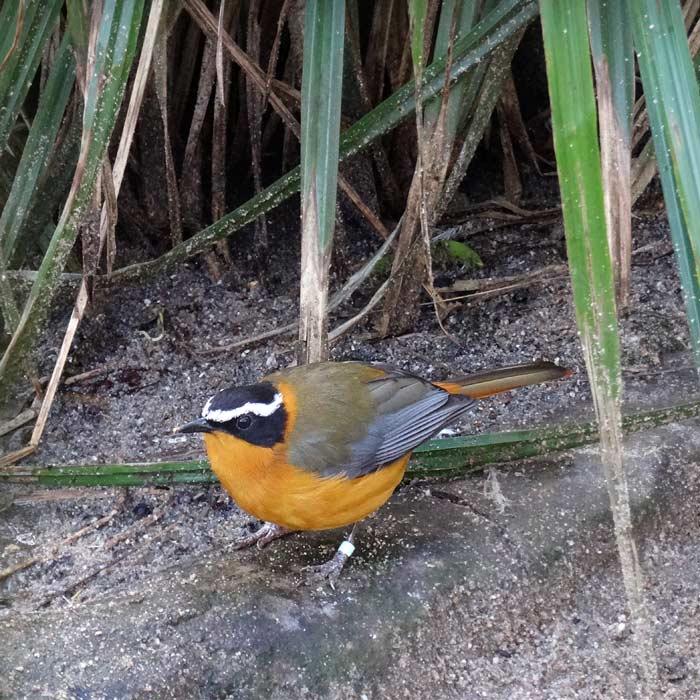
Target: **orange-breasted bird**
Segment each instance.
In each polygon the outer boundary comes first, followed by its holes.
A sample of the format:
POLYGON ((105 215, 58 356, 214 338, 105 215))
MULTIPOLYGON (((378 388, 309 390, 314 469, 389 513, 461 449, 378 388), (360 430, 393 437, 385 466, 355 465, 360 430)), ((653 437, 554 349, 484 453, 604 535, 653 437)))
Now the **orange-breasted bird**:
MULTIPOLYGON (((356 362, 324 362, 285 369, 266 376, 259 384, 227 388, 208 399, 199 418, 179 428, 182 433, 202 432, 212 468, 227 491, 242 509, 265 522, 256 532, 238 542, 238 546, 263 545, 294 530, 325 530, 355 524, 384 504, 401 481, 412 451, 472 407, 477 399, 516 388, 568 376, 569 371, 546 361, 485 371, 449 381, 433 382, 387 365, 356 362)), ((334 558, 316 572, 334 582, 353 549, 353 533, 342 543, 334 558)))

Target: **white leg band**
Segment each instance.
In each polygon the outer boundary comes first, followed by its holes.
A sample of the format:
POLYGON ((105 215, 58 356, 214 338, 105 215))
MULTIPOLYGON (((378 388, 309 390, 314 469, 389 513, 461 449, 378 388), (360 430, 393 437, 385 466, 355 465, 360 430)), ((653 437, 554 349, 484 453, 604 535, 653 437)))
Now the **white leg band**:
POLYGON ((338 546, 338 552, 343 554, 346 557, 351 557, 355 550, 355 546, 349 540, 345 540, 338 546))

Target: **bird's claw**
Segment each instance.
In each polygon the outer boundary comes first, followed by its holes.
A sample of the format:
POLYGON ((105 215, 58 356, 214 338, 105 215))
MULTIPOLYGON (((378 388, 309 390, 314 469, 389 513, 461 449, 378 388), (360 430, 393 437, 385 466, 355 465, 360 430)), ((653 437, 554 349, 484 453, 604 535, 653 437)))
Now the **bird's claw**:
POLYGON ((310 565, 302 568, 302 581, 308 585, 312 585, 327 582, 330 587, 335 591, 335 586, 346 563, 349 557, 341 552, 336 552, 333 558, 321 565, 310 565))
POLYGON ((289 534, 291 530, 269 522, 265 522, 259 529, 249 535, 240 538, 234 541, 233 545, 234 549, 238 550, 250 547, 256 545, 258 549, 262 549, 269 543, 274 540, 289 534))

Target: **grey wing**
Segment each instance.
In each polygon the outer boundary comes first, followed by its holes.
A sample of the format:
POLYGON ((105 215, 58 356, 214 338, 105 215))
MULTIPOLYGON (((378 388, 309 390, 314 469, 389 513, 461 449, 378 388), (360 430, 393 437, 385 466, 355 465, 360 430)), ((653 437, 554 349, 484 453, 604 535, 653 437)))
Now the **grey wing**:
POLYGON ((373 381, 368 385, 376 406, 376 416, 366 435, 352 446, 352 459, 342 470, 348 478, 353 478, 373 472, 399 459, 435 434, 471 407, 475 402, 467 397, 453 395, 417 377, 395 370, 387 376, 373 381))

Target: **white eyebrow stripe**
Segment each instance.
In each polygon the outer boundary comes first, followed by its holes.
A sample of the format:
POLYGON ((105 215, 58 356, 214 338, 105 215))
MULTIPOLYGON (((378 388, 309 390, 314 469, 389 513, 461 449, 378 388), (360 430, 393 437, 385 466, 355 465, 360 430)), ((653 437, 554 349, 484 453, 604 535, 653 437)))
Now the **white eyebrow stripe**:
POLYGON ((210 410, 213 397, 206 403, 202 413, 202 417, 208 420, 219 423, 223 423, 245 414, 251 413, 257 416, 264 417, 272 415, 275 411, 279 409, 283 402, 283 397, 281 393, 276 393, 271 404, 249 402, 234 409, 226 410, 218 409, 214 410, 210 410))

